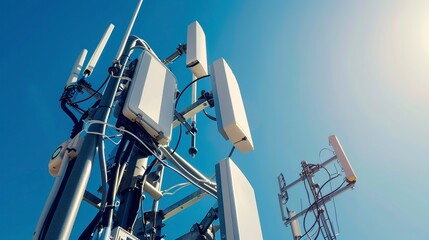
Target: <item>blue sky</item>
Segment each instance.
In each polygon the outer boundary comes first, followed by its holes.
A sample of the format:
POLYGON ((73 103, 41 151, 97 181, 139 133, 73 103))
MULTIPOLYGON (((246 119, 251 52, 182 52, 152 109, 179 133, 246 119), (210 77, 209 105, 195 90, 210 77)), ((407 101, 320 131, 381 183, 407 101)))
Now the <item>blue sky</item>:
MULTIPOLYGON (((356 188, 337 197, 336 204, 341 233, 338 239, 424 239, 429 235, 426 204, 429 193, 426 177, 429 128, 429 2, 416 0, 342 1, 158 1, 145 0, 132 33, 145 39, 162 59, 173 52, 178 44, 186 41, 186 26, 197 19, 206 32, 209 63, 223 56, 232 68, 239 82, 256 150, 245 155, 236 152, 232 157, 254 186, 264 239, 291 239, 290 229, 282 225, 277 198, 277 177, 282 171, 288 183, 299 177, 301 160, 318 163, 320 149, 328 146, 328 136, 334 134, 338 136, 358 177, 356 188)), ((62 1, 11 1, 3 3, 0 16, 2 38, 0 63, 3 89, 1 97, 3 143, 0 176, 3 203, 0 221, 5 238, 26 239, 31 236, 54 179, 48 174, 47 165, 52 151, 68 138, 72 123, 60 109, 58 100, 76 57, 84 47, 92 53, 108 24, 113 23, 116 27, 90 81, 96 87, 102 82, 119 45, 137 1, 62 1)), ((213 174, 215 164, 228 155, 231 146, 218 133, 214 123, 199 115, 198 156, 190 162, 208 176, 213 174)), ((190 72, 184 67, 184 59, 180 59, 170 67, 178 78, 180 90, 191 80, 190 72)), ((197 222, 214 200, 208 199, 177 218, 194 217, 197 222)), ((173 228, 170 240, 185 233, 194 222, 167 222, 173 228)), ((90 212, 81 212, 71 238, 76 237, 92 216, 90 212)), ((186 157, 190 138, 185 137, 178 152, 186 157)), ((307 200, 302 188, 289 197, 296 201, 307 200)), ((169 172, 169 186, 182 179, 169 172)), ((211 90, 209 82, 202 81, 199 89, 211 90)), ((98 174, 94 172, 90 186, 97 186, 98 174)), ((323 152, 322 158, 329 158, 329 153, 323 152)), ((165 198, 167 203, 174 198, 165 198)))

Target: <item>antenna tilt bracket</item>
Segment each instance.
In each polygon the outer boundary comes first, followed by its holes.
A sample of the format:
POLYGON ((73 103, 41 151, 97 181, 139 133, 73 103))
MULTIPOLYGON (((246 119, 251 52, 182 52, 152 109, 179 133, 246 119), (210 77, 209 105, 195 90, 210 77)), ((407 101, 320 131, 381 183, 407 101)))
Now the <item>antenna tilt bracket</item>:
POLYGON ((174 114, 177 119, 186 127, 188 131, 187 133, 191 133, 189 134, 194 135, 196 132, 197 134, 197 129, 193 126, 190 125, 183 116, 183 115, 176 110, 175 109, 175 113, 174 114))

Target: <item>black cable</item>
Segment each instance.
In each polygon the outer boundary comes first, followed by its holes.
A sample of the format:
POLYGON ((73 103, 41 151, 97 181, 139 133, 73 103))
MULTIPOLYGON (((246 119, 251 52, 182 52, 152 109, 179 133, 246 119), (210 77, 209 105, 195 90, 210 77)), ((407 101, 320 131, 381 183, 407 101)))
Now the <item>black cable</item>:
MULTIPOLYGON (((203 76, 192 81, 187 85, 185 87, 180 93, 177 97, 176 100, 174 108, 177 112, 177 106, 180 99, 183 94, 190 86, 196 82, 209 76, 210 76, 209 74, 204 76, 203 76)), ((175 147, 172 153, 172 154, 176 152, 177 149, 180 144, 181 139, 182 135, 182 125, 180 122, 180 130, 178 139, 175 147)))
POLYGON ((329 193, 328 194, 323 196, 322 198, 317 201, 314 202, 309 208, 313 207, 313 205, 315 205, 321 202, 324 202, 324 200, 337 191, 343 186, 346 181, 344 180, 342 184, 334 190, 329 193))
POLYGON ((76 126, 78 124, 78 120, 74 114, 67 108, 66 103, 67 105, 67 100, 65 99, 63 100, 61 100, 61 104, 60 104, 62 109, 71 119, 76 126))
POLYGON ((193 84, 198 81, 207 77, 211 75, 209 74, 204 76, 203 76, 192 81, 182 90, 176 99, 175 108, 176 110, 178 103, 178 102, 182 95, 187 89, 188 88, 193 84))
MULTIPOLYGON (((146 169, 142 176, 142 191, 143 193, 143 188, 146 181, 148 175, 152 170, 159 160, 157 156, 153 155, 156 157, 155 158, 146 169)), ((144 206, 142 202, 144 199, 144 195, 142 195, 140 201, 140 206, 139 206, 142 216, 141 215, 142 220, 143 234, 145 239, 147 239, 146 232, 146 224, 144 215, 143 206, 144 206)))
POLYGON ((341 175, 337 175, 334 177, 332 177, 329 179, 323 184, 322 185, 319 189, 317 193, 317 195, 321 194, 321 189, 322 191, 323 187, 325 187, 327 183, 328 183, 340 176, 341 175))
POLYGON ((217 121, 216 117, 213 116, 207 113, 207 112, 204 108, 203 110, 203 114, 204 112, 205 116, 211 120, 216 122, 217 121))
POLYGON ((72 105, 73 105, 84 102, 88 100, 97 94, 104 86, 110 78, 111 75, 108 75, 108 76, 104 81, 100 87, 92 94, 88 97, 81 100, 79 100, 75 102, 69 103, 72 105))
MULTIPOLYGON (((159 156, 147 146, 144 143, 143 145, 149 152, 153 156, 164 166, 170 169, 190 182, 194 185, 202 190, 208 194, 214 196, 215 198, 217 197, 207 190, 199 186, 191 179, 190 179, 178 170, 168 165, 168 164, 164 159, 166 158, 162 158, 159 156)), ((140 142, 141 140, 135 136, 132 136, 137 140, 140 142)))
MULTIPOLYGON (((84 123, 84 121, 89 115, 89 110, 86 110, 82 115, 78 123, 73 126, 70 136, 70 139, 72 139, 78 134, 82 131, 84 123)), ((89 108, 95 108, 101 101, 102 100, 98 100, 89 108)))
MULTIPOLYGON (((305 232, 306 230, 306 234, 302 235, 303 236, 307 235, 311 230, 313 227, 314 229, 315 222, 312 226, 307 232, 306 227, 306 218, 309 210, 312 205, 310 198, 309 192, 305 181, 304 180, 304 185, 306 192, 308 201, 310 205, 310 206, 307 210, 304 216, 303 222, 304 230, 305 232)), ((315 219, 316 217, 316 222, 318 222, 319 214, 316 215, 314 212, 315 219)))
POLYGON ((304 229, 305 233, 301 236, 298 238, 301 239, 305 236, 309 234, 309 233, 319 221, 320 214, 317 214, 316 219, 312 226, 307 231, 306 227, 306 223, 305 225, 307 215, 309 211, 310 208, 308 208, 304 216, 303 225, 304 225, 304 229))
MULTIPOLYGON (((318 222, 318 228, 316 236, 315 235, 314 240, 316 240, 318 237, 320 233, 322 228, 321 229, 320 222, 319 220, 318 222)), ((323 236, 323 233, 322 234, 323 236)))
POLYGON ((235 148, 235 146, 233 146, 228 156, 228 158, 232 158, 231 157, 234 152, 235 148))
MULTIPOLYGON (((321 191, 326 184, 329 183, 336 178, 340 176, 341 175, 337 175, 334 177, 332 177, 329 179, 323 184, 322 185, 319 189, 319 191, 317 193, 318 196, 320 194, 321 199, 325 198, 324 197, 321 192, 321 191)), ((327 217, 328 222, 329 220, 331 230, 333 231, 331 232, 335 232, 332 222, 330 219, 329 213, 330 212, 326 211, 327 217)), ((327 209, 326 204, 324 201, 323 203, 322 203, 325 209, 327 209)), ((330 195, 332 193, 331 191, 330 195)))
MULTIPOLYGON (((324 167, 320 165, 309 164, 309 167, 321 167, 325 169, 329 176, 329 179, 324 183, 322 185, 317 192, 317 195, 321 194, 321 198, 318 200, 313 202, 312 205, 311 202, 309 192, 305 181, 304 184, 308 200, 311 205, 308 207, 305 213, 303 221, 304 228, 305 234, 302 235, 299 239, 306 235, 314 228, 315 224, 319 222, 320 212, 316 215, 315 213, 316 220, 308 231, 307 232, 306 223, 306 218, 309 211, 309 210, 315 206, 318 208, 319 203, 322 203, 324 206, 324 200, 332 194, 337 191, 342 187, 345 182, 345 181, 336 189, 332 191, 328 194, 324 196, 322 196, 321 191, 326 185, 327 184, 339 176, 339 175, 334 176, 336 177, 331 177, 331 175, 329 171, 324 167)), ((317 235, 318 236, 320 232, 320 222, 319 224, 319 229, 317 235)), ((302 174, 305 174, 304 170, 302 174)))
POLYGON ((183 132, 182 128, 182 124, 180 124, 179 127, 179 136, 176 144, 174 149, 173 150, 171 154, 174 154, 175 153, 177 149, 180 144, 180 143, 182 136, 182 130, 183 132))

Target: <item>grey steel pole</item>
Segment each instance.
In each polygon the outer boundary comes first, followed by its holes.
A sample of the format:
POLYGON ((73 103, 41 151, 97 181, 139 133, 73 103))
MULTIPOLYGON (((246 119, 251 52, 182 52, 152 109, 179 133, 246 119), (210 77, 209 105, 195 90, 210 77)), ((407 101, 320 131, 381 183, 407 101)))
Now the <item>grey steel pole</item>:
MULTIPOLYGON (((82 148, 78 156, 70 166, 71 168, 69 176, 64 183, 62 193, 57 195, 56 200, 50 210, 52 218, 45 221, 42 231, 37 239, 68 239, 73 225, 90 176, 92 165, 96 152, 99 141, 102 141, 102 135, 106 126, 99 124, 93 124, 87 129, 91 132, 99 133, 101 135, 93 134, 88 134, 83 141, 82 148)), ((116 77, 110 77, 110 79, 100 103, 99 108, 97 109, 93 119, 105 122, 108 120, 121 79, 116 77)), ((122 67, 122 71, 124 71, 126 62, 128 61, 128 55, 121 58, 120 63, 122 67)), ((128 50, 135 39, 130 37, 128 40, 126 49, 128 50)))
MULTIPOLYGON (((340 194, 354 186, 354 183, 349 183, 349 184, 339 189, 333 193, 324 197, 324 199, 319 203, 323 204, 326 203, 330 201, 340 194)), ((294 216, 287 219, 284 223, 286 226, 292 222, 292 221, 296 220, 300 217, 304 215, 307 211, 310 211, 316 208, 315 205, 311 207, 310 206, 308 210, 306 209, 298 213, 294 216)))
MULTIPOLYGON (((299 183, 305 179, 305 177, 303 174, 301 177, 296 180, 285 187, 285 190, 287 190, 292 187, 299 183)), ((332 157, 321 164, 319 165, 322 167, 324 167, 333 161, 337 159, 337 156, 336 155, 332 157)), ((320 170, 320 168, 317 168, 313 173, 313 174, 320 170)))
MULTIPOLYGON (((315 201, 315 202, 319 202, 320 199, 315 187, 316 186, 313 180, 313 173, 308 164, 304 161, 302 163, 303 170, 304 168, 304 173, 308 182, 315 201)), ((323 226, 326 232, 328 239, 331 240, 333 239, 332 236, 331 232, 326 221, 325 212, 325 210, 321 210, 320 207, 321 206, 316 205, 317 210, 319 215, 320 215, 319 219, 321 219, 322 223, 323 226)))

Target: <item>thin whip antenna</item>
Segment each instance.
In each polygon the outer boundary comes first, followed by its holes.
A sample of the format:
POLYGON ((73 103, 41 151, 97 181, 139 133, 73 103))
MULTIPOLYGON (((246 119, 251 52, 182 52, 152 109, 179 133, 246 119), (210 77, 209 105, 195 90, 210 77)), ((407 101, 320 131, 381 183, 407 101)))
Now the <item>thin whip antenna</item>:
POLYGON ((124 36, 122 40, 121 44, 116 55, 115 60, 114 62, 118 62, 122 54, 129 36, 132 29, 137 16, 140 8, 143 2, 143 0, 139 0, 139 2, 135 10, 135 11, 124 36))
POLYGON ((87 78, 92 73, 99 59, 110 36, 114 28, 114 24, 110 24, 106 30, 96 49, 91 57, 90 61, 89 61, 87 66, 84 72, 84 74, 87 78))

